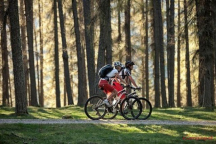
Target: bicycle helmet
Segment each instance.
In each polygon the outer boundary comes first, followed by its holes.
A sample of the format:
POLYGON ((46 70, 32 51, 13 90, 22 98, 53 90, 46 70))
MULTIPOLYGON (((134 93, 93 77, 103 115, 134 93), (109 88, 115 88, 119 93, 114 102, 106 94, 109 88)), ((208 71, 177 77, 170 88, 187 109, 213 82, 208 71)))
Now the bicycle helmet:
POLYGON ((122 68, 122 66, 121 62, 117 61, 115 63, 114 61, 114 66, 121 66, 122 68))
POLYGON ((135 65, 134 62, 130 61, 128 61, 125 63, 125 67, 128 68, 130 66, 135 65))

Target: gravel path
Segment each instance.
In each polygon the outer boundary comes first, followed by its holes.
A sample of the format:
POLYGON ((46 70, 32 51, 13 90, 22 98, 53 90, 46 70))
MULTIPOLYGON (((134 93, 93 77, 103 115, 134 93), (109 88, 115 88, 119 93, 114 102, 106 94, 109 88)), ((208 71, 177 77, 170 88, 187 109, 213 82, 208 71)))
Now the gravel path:
POLYGON ((0 124, 19 124, 17 123, 26 124, 135 124, 154 125, 216 125, 216 121, 179 121, 161 120, 123 120, 80 120, 62 119, 0 119, 0 124))

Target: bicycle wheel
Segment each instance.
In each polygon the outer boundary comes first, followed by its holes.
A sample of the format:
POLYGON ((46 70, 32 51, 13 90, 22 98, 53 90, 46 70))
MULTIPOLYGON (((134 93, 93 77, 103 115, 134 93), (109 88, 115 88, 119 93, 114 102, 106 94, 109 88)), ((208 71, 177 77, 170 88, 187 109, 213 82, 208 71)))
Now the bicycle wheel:
POLYGON ((122 101, 122 102, 120 106, 120 110, 121 114, 124 118, 128 120, 132 120, 137 119, 140 115, 142 111, 142 105, 139 99, 135 97, 131 96, 126 98, 122 101))
POLYGON ((150 117, 150 116, 152 112, 152 106, 150 102, 150 101, 145 98, 141 97, 139 97, 140 102, 141 100, 142 106, 142 112, 140 116, 137 118, 140 120, 145 120, 150 117))
POLYGON ((85 104, 84 110, 86 115, 91 119, 93 120, 97 120, 103 117, 106 113, 106 108, 105 104, 101 104, 103 103, 103 98, 99 96, 92 96, 94 97, 90 97, 85 104))
MULTIPOLYGON (((115 109, 117 108, 109 107, 106 109, 105 116, 104 114, 103 119, 114 119, 118 113, 118 110, 115 109)), ((104 99, 106 99, 105 97, 104 99)))

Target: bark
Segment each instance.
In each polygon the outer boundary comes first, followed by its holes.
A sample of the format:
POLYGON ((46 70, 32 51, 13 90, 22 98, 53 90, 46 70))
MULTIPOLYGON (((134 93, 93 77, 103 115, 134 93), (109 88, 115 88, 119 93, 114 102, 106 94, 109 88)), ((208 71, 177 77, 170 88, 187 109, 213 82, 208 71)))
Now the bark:
MULTIPOLYGON (((107 50, 109 46, 109 40, 108 35, 109 37, 108 31, 109 33, 108 28, 109 30, 108 22, 107 22, 110 18, 109 19, 110 14, 109 14, 110 12, 107 6, 110 5, 110 0, 100 0, 99 3, 99 9, 100 15, 99 13, 100 21, 100 28, 99 45, 98 56, 97 65, 96 82, 100 81, 99 80, 99 78, 97 74, 100 68, 106 64, 104 63, 110 63, 112 61, 108 61, 107 50)), ((98 87, 96 87, 96 93, 101 95, 101 93, 99 91, 98 87)))
MULTIPOLYGON (((26 21, 24 11, 25 11, 24 6, 24 0, 20 0, 20 12, 21 26, 20 24, 21 32, 21 42, 23 54, 24 71, 25 75, 25 86, 27 90, 28 71, 28 62, 27 55, 26 40, 26 21)), ((26 90, 26 95, 28 95, 28 93, 26 90)))
POLYGON ((14 76, 15 94, 15 98, 16 102, 15 106, 16 108, 15 110, 18 115, 22 114, 26 114, 28 113, 27 108, 26 90, 25 85, 25 78, 23 66, 23 62, 21 45, 20 34, 19 18, 18 11, 18 0, 9 0, 9 12, 8 10, 10 20, 11 30, 11 44, 12 50, 13 66, 14 76))
MULTIPOLYGON (((216 78, 216 30, 215 28, 213 32, 214 36, 213 45, 215 53, 214 54, 214 59, 215 57, 214 62, 214 78, 216 78)), ((211 10, 212 8, 213 15, 212 13, 213 25, 214 29, 216 26, 216 1, 212 1, 211 10)), ((214 107, 215 105, 215 96, 216 98, 215 90, 215 86, 213 90, 214 92, 214 93, 212 97, 213 101, 212 99, 213 102, 214 107)))
POLYGON ((198 8, 197 12, 198 20, 199 40, 199 50, 200 60, 202 63, 202 65, 200 65, 200 82, 202 81, 204 85, 203 86, 200 93, 203 94, 203 101, 202 103, 205 108, 213 110, 214 109, 213 105, 214 105, 213 99, 214 89, 214 74, 213 70, 214 62, 214 55, 215 51, 213 45, 213 33, 212 28, 213 30, 213 25, 211 9, 211 1, 209 0, 200 0, 200 1, 196 3, 198 8))
POLYGON ((169 78, 168 82, 169 86, 168 88, 169 90, 169 105, 170 107, 174 107, 175 106, 174 99, 174 64, 175 48, 175 42, 174 25, 174 0, 171 0, 170 3, 169 12, 168 10, 169 14, 168 20, 169 22, 169 28, 168 32, 169 36, 168 38, 169 38, 168 42, 167 46, 168 44, 168 52, 169 50, 168 55, 169 59, 168 60, 169 70, 168 68, 169 78))
POLYGON ((189 50, 189 44, 188 31, 188 27, 187 12, 187 5, 186 0, 184 0, 184 10, 185 26, 185 34, 186 50, 186 71, 187 69, 186 79, 187 95, 187 106, 192 106, 192 100, 191 91, 191 87, 190 72, 190 65, 189 50))
POLYGON ((160 97, 159 80, 159 64, 160 48, 164 47, 162 46, 163 42, 161 43, 160 39, 162 39, 162 25, 161 8, 161 4, 160 0, 157 0, 153 1, 153 7, 154 23, 154 38, 155 54, 155 61, 154 65, 155 73, 155 104, 155 108, 160 107, 160 97))
POLYGON ((78 19, 77 10, 76 0, 72 0, 73 14, 74 19, 74 23, 76 39, 77 58, 78 60, 78 80, 79 78, 78 85, 78 105, 80 106, 84 105, 88 97, 87 96, 87 87, 86 82, 85 63, 85 59, 84 50, 81 45, 80 40, 79 21, 78 23, 78 19))
POLYGON ((64 20, 62 6, 62 1, 60 0, 58 0, 59 15, 60 19, 61 34, 62 40, 63 55, 62 58, 63 56, 64 68, 64 72, 66 83, 66 87, 68 99, 68 103, 69 105, 73 105, 74 103, 73 101, 71 88, 70 81, 69 66, 68 57, 67 46, 65 32, 64 20))
POLYGON ((57 0, 54 0, 53 11, 54 9, 54 32, 55 48, 55 77, 56 93, 56 107, 61 107, 60 96, 60 88, 59 73, 59 55, 58 40, 58 30, 57 15, 57 0))
POLYGON ((131 38, 130 27, 130 4, 131 6, 130 0, 125 0, 125 45, 126 57, 126 61, 132 60, 131 59, 131 41, 130 36, 131 38))
POLYGON ((181 45, 180 41, 181 43, 181 39, 180 26, 181 28, 180 19, 180 0, 178 0, 178 36, 177 51, 177 107, 181 107, 181 96, 180 89, 181 91, 181 87, 180 83, 181 85, 180 74, 180 58, 181 60, 180 53, 181 45))
POLYGON ((167 102, 166 93, 165 76, 164 56, 164 52, 163 39, 163 25, 162 18, 161 9, 161 5, 159 8, 160 10, 158 14, 159 14, 159 24, 160 22, 159 27, 159 35, 158 33, 159 38, 158 39, 159 45, 158 49, 160 49, 160 61, 159 59, 160 63, 160 69, 161 81, 160 85, 161 83, 161 87, 162 103, 162 107, 166 107, 168 106, 167 102))
POLYGON ((38 1, 39 15, 39 24, 40 30, 39 28, 40 42, 40 90, 39 99, 39 103, 41 107, 44 107, 44 97, 43 82, 43 31, 42 18, 43 10, 43 6, 41 2, 41 0, 38 1))
POLYGON ((3 76, 2 81, 3 83, 2 88, 3 94, 2 92, 3 96, 3 103, 1 103, 5 106, 9 106, 9 89, 8 85, 9 73, 8 58, 7 41, 6 25, 7 17, 7 13, 5 11, 4 1, 1 1, 0 4, 1 7, 0 12, 1 17, 0 22, 2 23, 2 27, 0 27, 2 29, 1 34, 1 41, 2 57, 2 78, 3 76))
POLYGON ((146 47, 145 52, 145 66, 146 70, 145 68, 146 78, 146 98, 149 99, 149 65, 148 67, 149 59, 149 53, 148 38, 149 37, 148 30, 149 30, 148 27, 148 9, 149 11, 148 6, 148 0, 146 0, 146 16, 145 14, 146 18, 145 31, 146 32, 145 43, 145 49, 146 47))
POLYGON ((31 91, 31 105, 34 106, 38 106, 37 95, 36 86, 35 71, 34 56, 33 39, 33 0, 25 0, 26 19, 27 23, 27 35, 28 41, 29 55, 29 59, 30 75, 31 91))
POLYGON ((93 42, 93 32, 94 34, 93 27, 91 25, 91 17, 93 8, 92 10, 91 7, 91 0, 83 0, 84 14, 85 33, 86 50, 87 60, 88 72, 89 90, 90 96, 93 96, 95 92, 94 90, 95 80, 95 52, 93 42))
MULTIPOLYGON (((204 71, 203 69, 204 65, 203 61, 204 57, 202 53, 199 52, 199 79, 198 94, 198 100, 199 106, 203 106, 204 88, 204 71)), ((201 39, 201 35, 199 33, 201 32, 199 32, 201 29, 200 24, 201 26, 202 19, 200 13, 201 9, 200 5, 200 1, 198 0, 194 1, 196 2, 196 8, 197 24, 198 31, 199 47, 199 51, 203 49, 202 44, 203 46, 202 42, 203 42, 201 39)))

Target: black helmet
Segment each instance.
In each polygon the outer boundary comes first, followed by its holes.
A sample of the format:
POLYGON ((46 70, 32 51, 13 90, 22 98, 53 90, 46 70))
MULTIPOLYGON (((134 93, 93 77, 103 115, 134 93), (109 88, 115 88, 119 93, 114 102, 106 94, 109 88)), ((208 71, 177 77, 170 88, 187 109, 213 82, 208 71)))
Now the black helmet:
POLYGON ((125 67, 128 68, 130 66, 135 65, 134 62, 130 61, 128 61, 125 63, 125 67))

